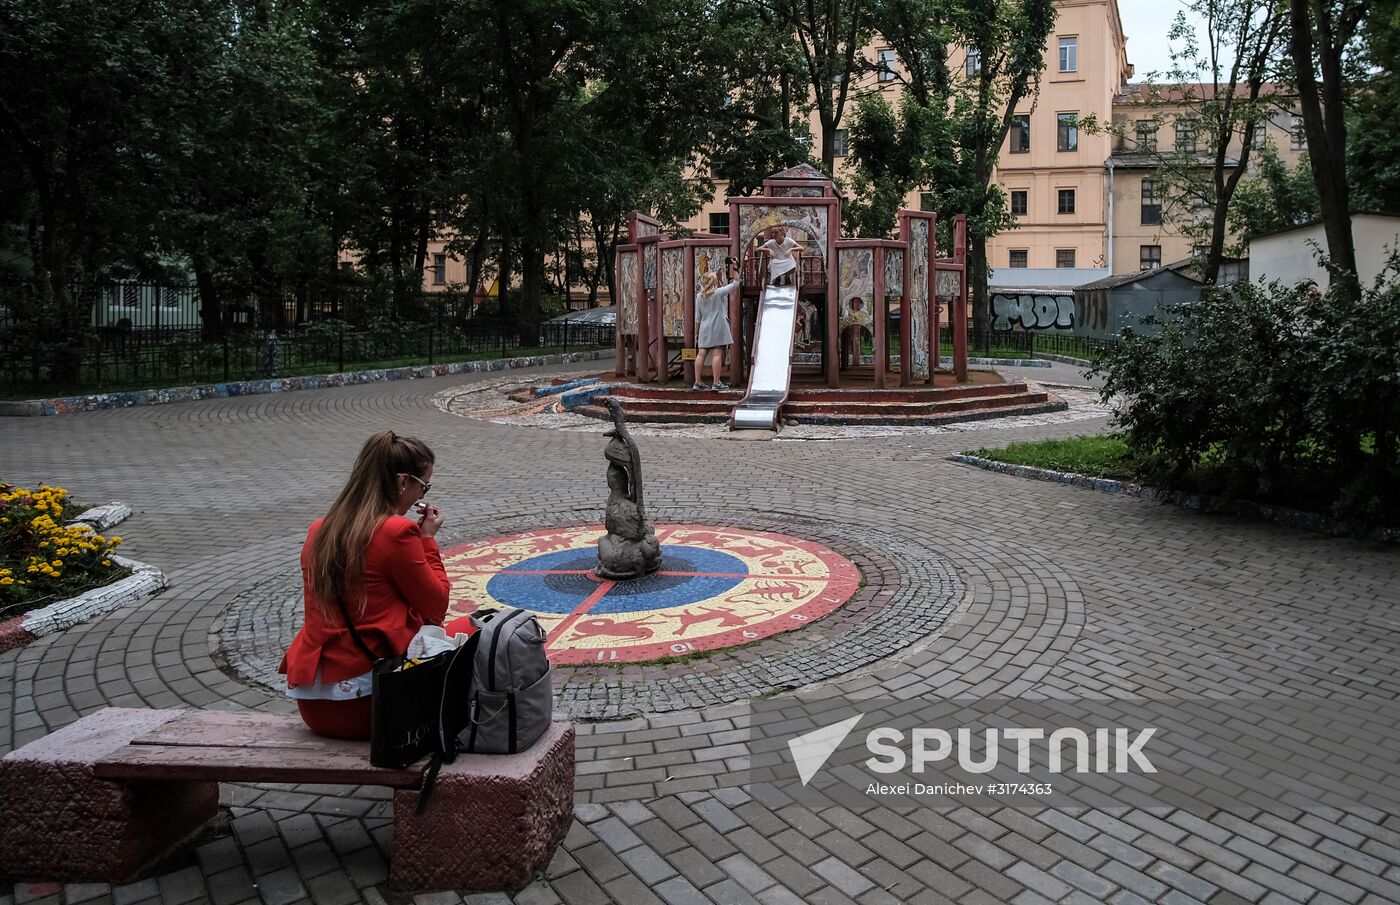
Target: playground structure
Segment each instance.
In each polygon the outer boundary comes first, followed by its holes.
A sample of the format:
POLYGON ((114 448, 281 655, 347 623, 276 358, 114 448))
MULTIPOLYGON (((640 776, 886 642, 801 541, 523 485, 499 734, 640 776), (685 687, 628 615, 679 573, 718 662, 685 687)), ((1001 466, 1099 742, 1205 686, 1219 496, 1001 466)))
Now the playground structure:
POLYGON ((806 163, 768 177, 759 196, 728 198, 730 236, 702 233, 676 238, 665 235, 658 220, 635 211, 630 217, 628 241, 617 248, 615 261, 618 292, 615 377, 628 380, 632 392, 622 401, 627 420, 715 420, 722 409, 732 428, 778 428, 788 413, 829 414, 813 404, 841 400, 867 418, 880 415, 879 403, 922 405, 924 415, 936 414, 930 406, 957 398, 977 401, 999 396, 984 407, 965 402, 963 409, 1048 403, 1046 394, 1007 393, 1012 386, 991 372, 968 373, 967 334, 966 217, 958 214, 943 234, 950 255, 938 257, 939 223, 932 212, 904 210, 898 213, 898 239, 848 239, 840 237, 842 199, 830 179, 806 163), (695 304, 703 274, 710 270, 727 280, 726 258, 739 262, 740 290, 730 295, 730 323, 735 339, 726 365, 729 385, 748 388, 745 394, 709 392, 703 399, 694 393, 695 304), (768 285, 768 256, 761 244, 773 227, 781 227, 803 247, 791 286, 768 285), (939 326, 946 312, 952 338, 951 371, 939 371, 939 326), (1001 387, 968 394, 973 385, 1001 387), (963 391, 933 395, 937 389, 963 391))

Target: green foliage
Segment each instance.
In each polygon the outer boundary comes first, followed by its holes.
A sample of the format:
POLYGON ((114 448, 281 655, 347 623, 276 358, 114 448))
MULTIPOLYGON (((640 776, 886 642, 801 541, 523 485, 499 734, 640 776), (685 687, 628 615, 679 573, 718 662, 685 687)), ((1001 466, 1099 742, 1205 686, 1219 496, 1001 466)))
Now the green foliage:
POLYGON ((919 187, 931 195, 933 208, 944 221, 961 212, 968 216, 974 319, 983 329, 990 321, 985 240, 1014 225, 1002 189, 991 180, 1014 113, 1024 99, 1035 95, 1045 63, 1045 47, 1057 16, 1053 0, 1022 0, 969 4, 940 0, 883 0, 873 5, 874 25, 906 68, 904 95, 897 114, 879 99, 860 102, 851 131, 853 183, 859 197, 849 205, 848 225, 869 236, 891 235, 898 200, 919 187), (974 76, 948 72, 948 46, 979 47, 981 64, 974 76))
POLYGON ((1348 125, 1348 173, 1352 191, 1352 206, 1355 210, 1400 212, 1400 134, 1394 126, 1400 117, 1400 0, 1372 0, 1364 34, 1366 66, 1359 67, 1357 82, 1361 90, 1356 91, 1352 100, 1353 114, 1348 125))
POLYGON ((1310 222, 1319 215, 1317 190, 1306 154, 1292 169, 1282 161, 1272 143, 1266 143, 1258 152, 1256 161, 1257 175, 1242 180, 1236 189, 1228 214, 1230 231, 1244 240, 1310 222))
POLYGON ((1199 304, 1174 307, 1149 321, 1160 329, 1153 336, 1126 330, 1122 344, 1103 358, 1094 370, 1107 377, 1102 396, 1123 403, 1116 419, 1149 480, 1180 487, 1193 469, 1206 465, 1219 480, 1215 493, 1268 500, 1297 498, 1302 487, 1314 503, 1357 525, 1393 519, 1400 499, 1400 281, 1400 259, 1393 259, 1389 269, 1357 305, 1336 279, 1322 296, 1309 286, 1242 284, 1207 291, 1199 304))

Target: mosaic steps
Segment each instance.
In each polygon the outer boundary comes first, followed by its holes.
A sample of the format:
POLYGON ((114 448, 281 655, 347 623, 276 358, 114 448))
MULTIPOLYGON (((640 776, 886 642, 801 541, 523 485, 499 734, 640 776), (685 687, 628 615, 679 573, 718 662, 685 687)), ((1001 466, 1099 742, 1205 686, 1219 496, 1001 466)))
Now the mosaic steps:
MULTIPOLYGON (((1018 382, 932 390, 875 391, 795 389, 783 409, 783 418, 794 423, 837 425, 927 425, 1011 415, 1038 414, 1068 408, 1062 400, 1018 382)), ((735 390, 722 393, 628 387, 610 394, 622 402, 624 417, 631 423, 725 423, 743 394, 735 390)), ((602 419, 610 417, 601 397, 574 410, 576 414, 602 419)))

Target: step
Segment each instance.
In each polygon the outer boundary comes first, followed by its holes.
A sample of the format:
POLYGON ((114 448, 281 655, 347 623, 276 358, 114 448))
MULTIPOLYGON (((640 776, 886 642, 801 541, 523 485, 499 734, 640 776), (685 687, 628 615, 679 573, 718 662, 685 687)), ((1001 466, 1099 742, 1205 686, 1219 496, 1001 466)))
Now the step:
POLYGON ((889 403, 896 402, 929 402, 974 397, 986 397, 1002 395, 1015 395, 1026 391, 1027 384, 1020 381, 998 384, 975 384, 955 387, 882 389, 835 389, 808 387, 793 387, 788 400, 794 402, 840 401, 889 403))
POLYGON ((868 415, 828 414, 800 414, 784 412, 783 421, 797 424, 820 425, 879 426, 935 426, 943 424, 958 423, 995 418, 1040 414, 1065 410, 1069 407, 1063 400, 1049 399, 1044 402, 1010 406, 1002 406, 924 415, 872 414, 868 415))
POLYGON ((1044 403, 1050 398, 1046 392, 1026 392, 1020 394, 971 397, 935 402, 881 403, 839 401, 835 402, 789 401, 783 409, 785 415, 833 414, 858 416, 875 415, 887 415, 892 417, 947 413, 996 408, 1002 409, 1022 405, 1044 403))

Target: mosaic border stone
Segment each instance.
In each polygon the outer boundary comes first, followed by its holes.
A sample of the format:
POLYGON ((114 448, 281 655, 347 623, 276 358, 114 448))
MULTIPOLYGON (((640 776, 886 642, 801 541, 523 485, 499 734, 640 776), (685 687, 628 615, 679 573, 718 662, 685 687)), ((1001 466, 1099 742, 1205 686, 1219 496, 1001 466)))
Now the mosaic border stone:
POLYGON ((0 652, 23 646, 40 637, 63 630, 120 607, 127 606, 167 588, 167 578, 161 570, 153 566, 113 554, 111 558, 118 564, 131 570, 131 574, 110 584, 86 591, 74 597, 38 608, 0 624, 0 652))
MULTIPOLYGON (((874 529, 810 520, 764 518, 760 515, 717 519, 707 511, 653 508, 653 519, 786 533, 828 545, 856 563, 865 581, 845 605, 800 629, 748 644, 671 662, 555 668, 555 709, 575 719, 618 719, 645 713, 666 712, 752 699, 826 681, 897 654, 937 630, 964 602, 965 586, 949 560, 927 546, 874 529)), ((299 573, 292 571, 264 581, 236 596, 210 635, 224 669, 238 678, 280 693, 286 687, 276 668, 301 619, 299 573)), ((593 522, 577 520, 552 524, 519 520, 443 541, 456 544, 521 529, 582 527, 593 522)))
POLYGON ((0 402, 0 416, 47 416, 80 412, 167 404, 213 398, 225 398, 364 384, 394 380, 431 378, 464 373, 477 373, 607 359, 614 357, 613 350, 601 349, 584 352, 433 364, 429 365, 243 381, 235 381, 110 393, 8 402, 0 402))

